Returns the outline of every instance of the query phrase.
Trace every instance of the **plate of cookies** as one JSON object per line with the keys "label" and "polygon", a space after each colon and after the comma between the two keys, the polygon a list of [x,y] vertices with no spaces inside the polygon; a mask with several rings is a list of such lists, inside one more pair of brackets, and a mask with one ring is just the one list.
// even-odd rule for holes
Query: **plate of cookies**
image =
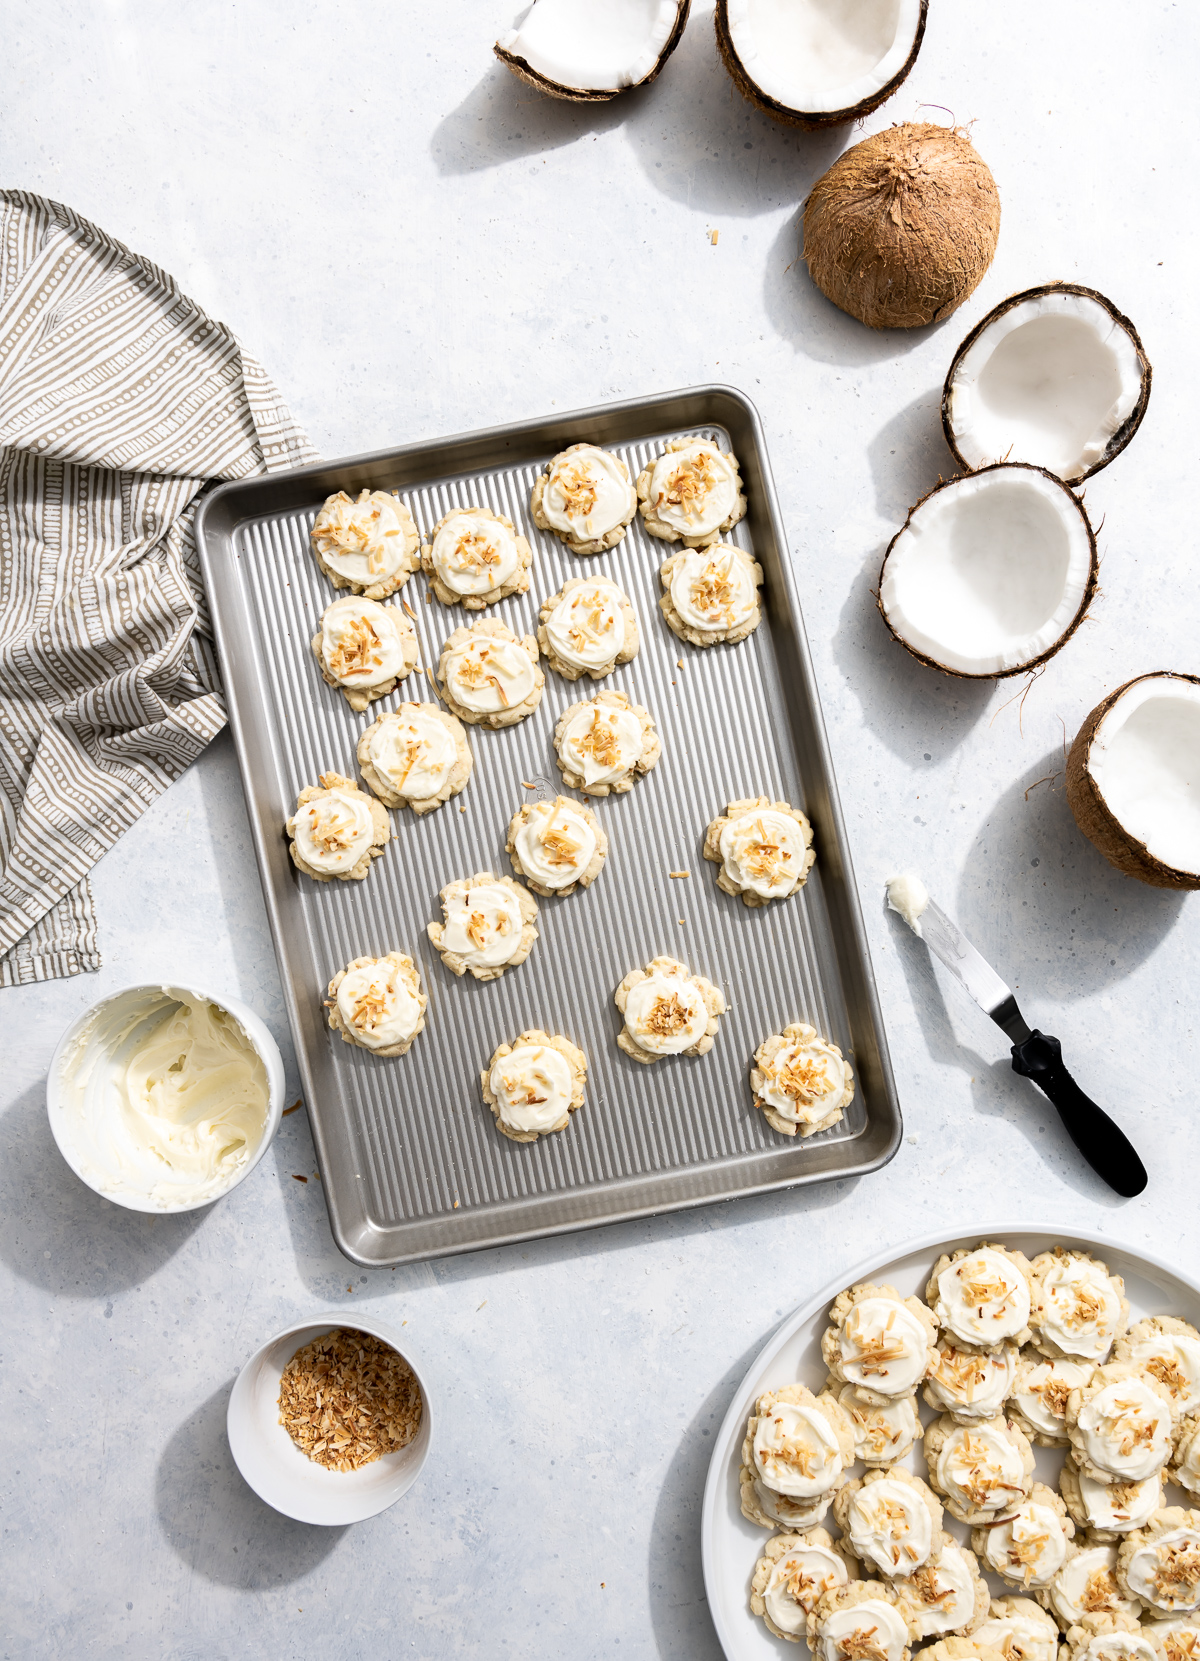
{"label": "plate of cookies", "polygon": [[1200,1648],[1200,1287],[1156,1259],[1078,1230],[1067,1236],[998,1226],[954,1240],[932,1235],[886,1257],[876,1256],[807,1301],[778,1329],[745,1378],[717,1435],[703,1501],[702,1552],[710,1611],[729,1661],[753,1661],[806,1645],[817,1661],[1152,1661],[1196,1661]]}

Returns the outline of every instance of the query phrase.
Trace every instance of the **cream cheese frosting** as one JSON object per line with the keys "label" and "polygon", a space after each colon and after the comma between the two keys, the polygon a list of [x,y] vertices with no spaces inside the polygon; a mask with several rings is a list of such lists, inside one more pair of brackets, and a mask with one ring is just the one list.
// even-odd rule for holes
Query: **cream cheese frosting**
{"label": "cream cheese frosting", "polygon": [[759,1065],[765,1084],[757,1093],[763,1103],[773,1108],[781,1117],[798,1124],[812,1123],[824,1117],[830,1106],[840,1102],[845,1091],[847,1067],[838,1049],[815,1037],[805,1042],[792,1042],[779,1050],[768,1066]]}
{"label": "cream cheese frosting", "polygon": [[1000,1412],[1008,1396],[1016,1370],[1017,1352],[1015,1346],[1003,1345],[994,1350],[964,1349],[944,1339],[934,1352],[933,1365],[926,1387],[926,1397],[938,1410],[951,1412],[961,1419],[989,1419]]}
{"label": "cream cheese frosting", "polygon": [[505,586],[519,570],[521,556],[514,532],[495,517],[453,511],[443,519],[433,539],[429,556],[434,571],[446,588],[461,596],[475,596]]}
{"label": "cream cheese frosting", "polygon": [[1146,1636],[1150,1637],[1158,1650],[1159,1661],[1197,1661],[1200,1656],[1200,1620],[1195,1613],[1186,1616],[1154,1619],[1144,1631]]}
{"label": "cream cheese frosting", "polygon": [[825,1516],[833,1497],[831,1491],[808,1500],[782,1494],[768,1487],[762,1480],[751,1473],[753,1491],[758,1509],[774,1524],[783,1529],[805,1530]]}
{"label": "cream cheese frosting", "polygon": [[622,605],[625,598],[621,589],[610,578],[598,577],[568,589],[545,621],[548,642],[555,657],[571,667],[583,670],[597,670],[613,663],[626,645],[626,628]]}
{"label": "cream cheese frosting", "polygon": [[1053,1506],[1031,1499],[1022,1503],[1011,1517],[981,1532],[984,1537],[982,1555],[985,1567],[1026,1589],[1048,1586],[1067,1558],[1068,1536],[1061,1517]]}
{"label": "cream cheese frosting", "polygon": [[656,519],[683,537],[700,537],[716,531],[729,519],[739,505],[740,485],[738,470],[732,458],[721,453],[711,441],[697,438],[663,454],[651,467],[648,494],[648,505]]}
{"label": "cream cheese frosting", "polygon": [[1059,1635],[1054,1621],[1034,1605],[1027,1610],[1007,1610],[1001,1615],[992,1614],[972,1635],[980,1645],[999,1650],[1007,1661],[1058,1661]]}
{"label": "cream cheese frosting", "polygon": [[676,555],[668,589],[675,611],[688,627],[705,632],[734,630],[748,620],[757,607],[757,589],[750,566],[733,547],[712,546]]}
{"label": "cream cheese frosting", "polygon": [[901,1661],[909,1642],[909,1629],[904,1615],[897,1607],[881,1598],[867,1598],[848,1607],[830,1610],[818,1622],[818,1653],[822,1661]]}
{"label": "cream cheese frosting", "polygon": [[401,629],[395,610],[363,597],[351,595],[335,601],[324,611],[321,623],[321,658],[327,673],[341,685],[353,688],[372,688],[404,675],[406,666],[406,654]]}
{"label": "cream cheese frosting", "polygon": [[370,763],[396,794],[415,801],[423,801],[436,796],[443,788],[457,760],[457,749],[453,734],[435,711],[416,704],[406,704],[380,718],[370,736],[367,747]]}
{"label": "cream cheese frosting", "polygon": [[369,965],[347,969],[335,994],[337,1009],[346,1029],[353,1034],[354,1041],[366,1048],[376,1050],[393,1046],[412,1037],[420,1022],[424,1006],[401,976],[397,964],[385,959]]}
{"label": "cream cheese frosting", "polygon": [[454,894],[444,903],[445,923],[439,946],[440,951],[455,953],[471,968],[493,968],[508,963],[521,947],[524,924],[519,895],[499,883],[480,883]]}
{"label": "cream cheese frosting", "polygon": [[1200,1338],[1185,1332],[1144,1330],[1136,1336],[1132,1334],[1120,1353],[1164,1384],[1170,1393],[1177,1416],[1186,1416],[1200,1407]]}
{"label": "cream cheese frosting", "polygon": [[597,784],[608,783],[622,776],[639,761],[644,751],[644,728],[641,719],[628,708],[592,703],[582,705],[561,731],[560,755],[573,775],[582,778],[585,789]]}
{"label": "cream cheese frosting", "polygon": [[581,445],[557,457],[548,474],[541,500],[541,511],[553,529],[577,541],[588,541],[602,538],[629,520],[636,509],[636,495],[626,469],[616,456],[595,446]]}
{"label": "cream cheese frosting", "polygon": [[799,1637],[804,1633],[807,1614],[825,1592],[849,1581],[847,1566],[840,1554],[821,1544],[807,1542],[790,1549],[772,1565],[769,1577],[761,1595],[768,1615],[780,1631]]}
{"label": "cream cheese frosting", "polygon": [[1114,1546],[1096,1545],[1081,1549],[1068,1557],[1049,1588],[1049,1602],[1065,1627],[1077,1624],[1085,1614],[1106,1612],[1136,1614],[1138,1605],[1122,1595],[1114,1575],[1117,1553]]}
{"label": "cream cheese frosting", "polygon": [[1072,1651],[1072,1661],[1158,1661],[1157,1651],[1149,1639],[1140,1632],[1118,1631],[1108,1631],[1092,1635],[1081,1648]]}
{"label": "cream cheese frosting", "polygon": [[957,1426],[951,1431],[937,1456],[936,1469],[938,1487],[966,1513],[1007,1511],[1024,1497],[1027,1487],[1021,1448],[1003,1431],[1002,1422]]}
{"label": "cream cheese frosting", "polygon": [[1200,1527],[1185,1525],[1163,1529],[1135,1547],[1122,1561],[1123,1577],[1129,1592],[1152,1607],[1172,1614],[1195,1609],[1200,1602]]}
{"label": "cream cheese frosting", "polygon": [[925,1375],[929,1364],[929,1344],[926,1330],[917,1317],[897,1299],[884,1297],[869,1297],[853,1304],[840,1334],[841,1369],[848,1382],[862,1385],[883,1396],[898,1396],[911,1393]]}
{"label": "cream cheese frosting", "polygon": [[1093,1465],[1123,1481],[1140,1482],[1154,1475],[1165,1463],[1172,1447],[1171,1406],[1143,1379],[1132,1377],[1108,1383],[1084,1401],[1076,1417],[1085,1452]]}
{"label": "cream cheese frosting", "polygon": [[559,1051],[550,1047],[524,1045],[515,1048],[492,1067],[489,1083],[499,1105],[500,1115],[508,1125],[523,1132],[545,1132],[560,1122],[569,1111],[573,1088],[571,1068],[567,1058]]}
{"label": "cream cheese frosting", "polygon": [[1158,1473],[1140,1482],[1102,1484],[1081,1472],[1076,1472],[1079,1494],[1088,1528],[1121,1533],[1145,1526],[1160,1507],[1162,1500],[1162,1480]]}
{"label": "cream cheese frosting", "polygon": [[828,1492],[836,1483],[844,1464],[838,1440],[825,1415],[814,1404],[791,1402],[772,1397],[767,1412],[760,1411],[753,1441],[753,1467],[756,1477],[776,1492],[799,1499],[811,1499]]}
{"label": "cream cheese frosting", "polygon": [[879,1480],[865,1484],[853,1495],[846,1509],[845,1531],[857,1556],[872,1563],[886,1576],[907,1576],[927,1562],[933,1548],[933,1518],[920,1488],[909,1482],[886,1476]]}
{"label": "cream cheese frosting", "polygon": [[294,816],[294,839],[303,862],[314,870],[332,875],[351,870],[373,844],[374,828],[369,799],[360,791],[336,787],[298,808]]}
{"label": "cream cheese frosting", "polygon": [[410,518],[400,501],[384,492],[363,490],[355,501],[342,491],[328,499],[318,515],[312,534],[325,565],[350,582],[366,587],[390,578],[407,565]]}
{"label": "cream cheese frosting", "polygon": [[1094,1369],[1091,1363],[1056,1358],[1040,1360],[1032,1364],[1023,1363],[1018,1372],[1011,1398],[1013,1405],[1032,1428],[1043,1435],[1061,1440],[1066,1440],[1065,1412],[1070,1391],[1087,1385]]}
{"label": "cream cheese frosting", "polygon": [[699,987],[692,981],[655,972],[629,989],[625,1009],[625,1023],[638,1046],[655,1055],[678,1055],[696,1044],[705,1034],[709,1020],[709,1011]]}
{"label": "cream cheese frosting", "polygon": [[937,1294],[934,1311],[943,1327],[967,1344],[990,1346],[1014,1337],[1027,1326],[1031,1303],[1028,1279],[1012,1261],[996,1251],[983,1247],[947,1265],[937,1277]]}
{"label": "cream cheese frosting", "polygon": [[585,816],[569,799],[560,798],[555,802],[539,802],[530,805],[529,816],[515,833],[514,844],[523,872],[529,877],[549,889],[565,888],[578,881],[592,860],[597,844],[596,832]]}
{"label": "cream cheese frosting", "polygon": [[977,1578],[967,1553],[951,1537],[943,1535],[941,1546],[910,1582],[900,1582],[901,1593],[910,1603],[922,1637],[938,1636],[959,1631],[970,1623],[975,1613]]}
{"label": "cream cheese frosting", "polygon": [[536,671],[528,653],[519,642],[490,635],[473,634],[458,646],[447,651],[442,660],[441,670],[448,693],[457,705],[474,714],[493,714],[523,703],[536,688]]}
{"label": "cream cheese frosting", "polygon": [[861,1398],[856,1385],[848,1383],[841,1388],[838,1399],[850,1418],[854,1430],[856,1458],[872,1465],[890,1463],[906,1454],[919,1436],[921,1427],[914,1400],[910,1395],[884,1405],[871,1405]]}
{"label": "cream cheese frosting", "polygon": [[1101,1362],[1105,1360],[1118,1333],[1122,1315],[1122,1294],[1102,1264],[1088,1257],[1070,1253],[1054,1254],[1048,1263],[1039,1263],[1035,1271],[1038,1302],[1032,1321],[1040,1336],[1070,1355]]}
{"label": "cream cheese frosting", "polygon": [[753,892],[765,899],[787,895],[794,889],[797,877],[806,870],[807,846],[802,826],[792,815],[765,808],[750,814],[743,814],[729,820],[721,832],[719,846],[724,875],[740,890]]}

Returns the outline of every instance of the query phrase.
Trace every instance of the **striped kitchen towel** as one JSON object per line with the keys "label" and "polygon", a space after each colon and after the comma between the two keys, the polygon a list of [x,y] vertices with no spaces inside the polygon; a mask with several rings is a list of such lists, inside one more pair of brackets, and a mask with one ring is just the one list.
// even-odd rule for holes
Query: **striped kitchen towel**
{"label": "striped kitchen towel", "polygon": [[100,967],[88,871],[222,728],[225,714],[193,536],[195,501],[206,482],[295,467],[317,458],[269,379],[227,328],[185,296],[170,276],[61,204],[22,191],[0,191],[0,986],[43,980]]}

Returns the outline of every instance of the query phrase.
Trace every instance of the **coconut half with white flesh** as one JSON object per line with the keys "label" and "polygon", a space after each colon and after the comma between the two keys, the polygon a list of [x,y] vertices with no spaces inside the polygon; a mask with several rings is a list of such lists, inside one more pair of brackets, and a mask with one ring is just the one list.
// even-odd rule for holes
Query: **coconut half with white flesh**
{"label": "coconut half with white flesh", "polygon": [[1003,458],[1044,466],[1068,482],[1078,483],[1108,464],[1128,444],[1143,418],[1150,394],[1152,371],[1135,326],[1103,294],[1080,285],[1055,282],[1017,293],[1001,303],[970,332],[954,356],[943,390],[942,417],[946,438],[958,462],[968,470]]}
{"label": "coconut half with white flesh", "polygon": [[689,12],[690,0],[536,0],[521,22],[494,45],[495,54],[517,77],[553,97],[578,102],[604,102],[631,88],[654,80],[680,40]]}
{"label": "coconut half with white flesh", "polygon": [[1182,890],[1200,890],[1200,676],[1162,671],[1140,676],[1122,685],[1092,711],[1072,745],[1067,764],[1067,798],[1080,829],[1118,870],[1153,886]]}
{"label": "coconut half with white flesh", "polygon": [[1098,560],[1094,535],[1081,502],[1054,474],[1027,464],[998,464],[938,485],[915,505],[887,550],[881,573],[878,606],[893,636],[924,664],[964,678],[993,679],[1030,671],[1057,653],[1082,621],[1096,589]]}
{"label": "coconut half with white flesh", "polygon": [[782,122],[811,130],[852,122],[876,109],[897,90],[913,66],[924,35],[928,0],[719,0],[714,14],[718,47],[729,74],[741,93],[760,110]]}

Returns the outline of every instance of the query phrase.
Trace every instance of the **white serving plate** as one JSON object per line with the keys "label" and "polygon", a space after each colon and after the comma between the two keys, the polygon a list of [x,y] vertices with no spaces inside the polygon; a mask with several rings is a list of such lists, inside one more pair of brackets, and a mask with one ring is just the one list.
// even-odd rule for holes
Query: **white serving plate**
{"label": "white serving plate", "polygon": [[[911,1241],[892,1254],[873,1254],[825,1285],[784,1321],[748,1370],[727,1412],[714,1445],[703,1499],[701,1524],[703,1572],[711,1616],[728,1661],[766,1661],[808,1652],[775,1636],[749,1610],[749,1587],[757,1561],[771,1535],[741,1515],[738,1476],[746,1422],[754,1400],[767,1388],[800,1381],[819,1393],[828,1374],[819,1353],[829,1305],[843,1289],[863,1280],[893,1285],[902,1296],[923,1295],[931,1269],[941,1253],[972,1247],[982,1240],[1002,1242],[1032,1257],[1057,1243],[1092,1251],[1125,1280],[1131,1322],[1153,1314],[1173,1314],[1200,1326],[1200,1285],[1157,1259],[1118,1244],[1107,1237],[1078,1230],[1061,1234],[989,1222],[970,1234],[949,1238],[939,1232]],[[1056,1487],[1064,1450],[1037,1447],[1036,1478]],[[970,1530],[945,1512],[945,1530],[967,1544]],[[901,1463],[925,1477],[925,1464],[919,1445]],[[1185,1504],[1194,1499],[1167,1485],[1164,1503]],[[1016,1589],[985,1573],[995,1597],[1010,1594]],[[938,1416],[917,1396],[923,1425]]]}

